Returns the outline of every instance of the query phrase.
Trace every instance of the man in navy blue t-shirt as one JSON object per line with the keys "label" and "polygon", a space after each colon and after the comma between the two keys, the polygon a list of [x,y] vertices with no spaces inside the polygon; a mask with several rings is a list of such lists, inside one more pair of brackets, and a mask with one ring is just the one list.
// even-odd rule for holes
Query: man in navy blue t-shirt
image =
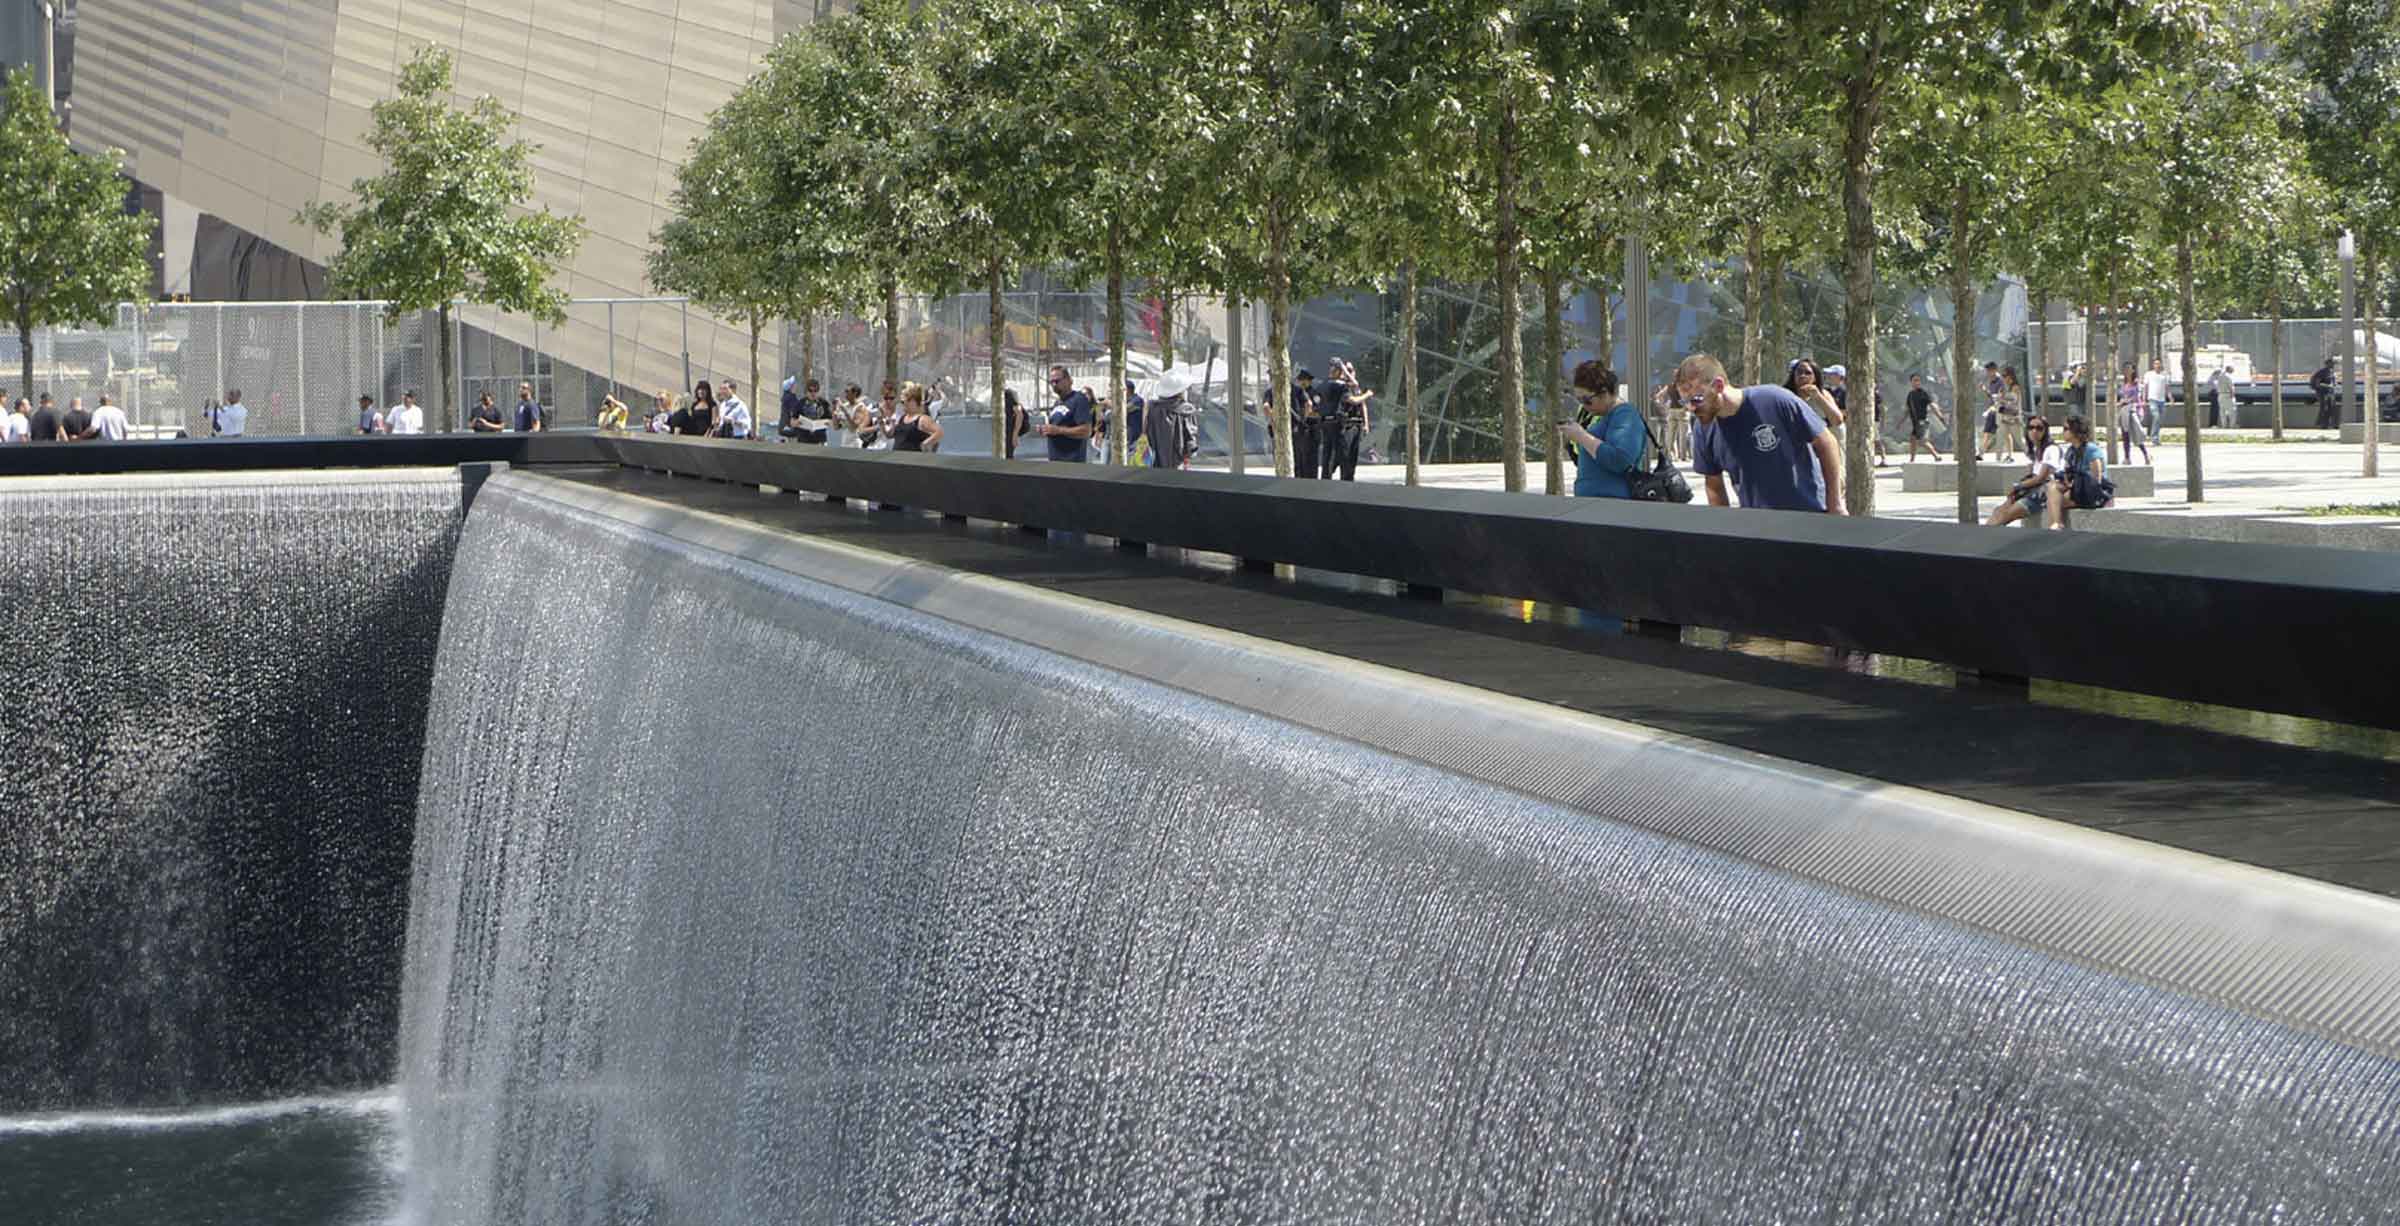
{"label": "man in navy blue t-shirt", "polygon": [[1047,439],[1050,461],[1087,463],[1089,443],[1095,421],[1091,397],[1074,388],[1072,377],[1064,366],[1052,366],[1050,373],[1050,385],[1057,400],[1047,414],[1048,419],[1035,425],[1036,432]]}
{"label": "man in navy blue t-shirt", "polygon": [[1788,390],[1769,385],[1746,388],[1729,387],[1722,363],[1707,354],[1694,354],[1679,365],[1675,385],[1695,416],[1692,441],[1695,470],[1705,477],[1709,505],[1729,506],[1725,478],[1730,475],[1743,508],[1847,514],[1842,501],[1840,455],[1834,440],[1820,418]]}

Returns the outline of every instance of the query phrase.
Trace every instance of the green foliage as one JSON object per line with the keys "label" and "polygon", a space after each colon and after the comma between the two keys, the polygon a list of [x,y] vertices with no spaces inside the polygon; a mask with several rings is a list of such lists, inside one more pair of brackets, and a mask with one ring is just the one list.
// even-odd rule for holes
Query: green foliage
{"label": "green foliage", "polygon": [[661,290],[684,295],[713,312],[756,322],[830,305],[837,299],[826,283],[845,274],[824,262],[803,227],[815,210],[780,210],[768,188],[770,156],[781,133],[781,116],[774,110],[770,79],[762,76],[719,108],[680,169],[671,198],[676,214],[656,232],[648,263],[650,280]]}
{"label": "green foliage", "polygon": [[9,185],[0,195],[0,298],[19,337],[25,387],[33,382],[31,332],[39,327],[105,323],[117,302],[140,298],[148,282],[150,219],[124,211],[125,187],[115,157],[77,154],[58,129],[50,104],[30,70],[6,72],[0,87],[0,182]]}
{"label": "green foliage", "polygon": [[2313,169],[2328,188],[2335,214],[2358,233],[2362,242],[2385,245],[2400,231],[2400,0],[2318,0],[2297,25],[2289,48],[2313,94],[2302,108],[2300,125]]}
{"label": "green foliage", "polygon": [[533,187],[529,142],[508,138],[516,118],[494,98],[483,96],[462,110],[451,104],[452,66],[446,50],[427,46],[401,70],[397,96],[375,104],[366,145],[387,163],[383,175],[354,182],[351,204],[313,203],[299,217],[323,233],[339,232],[343,246],[328,268],[331,279],[343,292],[385,299],[400,311],[443,307],[460,298],[555,322],[564,320],[566,295],[547,284],[556,266],[572,257],[583,235],[581,219],[526,209]]}

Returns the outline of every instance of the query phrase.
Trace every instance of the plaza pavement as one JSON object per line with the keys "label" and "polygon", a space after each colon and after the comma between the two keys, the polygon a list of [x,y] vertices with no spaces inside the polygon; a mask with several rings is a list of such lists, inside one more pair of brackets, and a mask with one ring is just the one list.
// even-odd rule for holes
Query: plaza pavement
{"label": "plaza pavement", "polygon": [[[2185,500],[2185,455],[2181,444],[2152,447],[2157,494],[2150,498],[2119,498],[2117,509],[2185,516],[2262,516],[2336,505],[2400,503],[2400,448],[2387,444],[2380,455],[2382,475],[2372,480],[2360,476],[2361,446],[2336,442],[2331,432],[2287,431],[2283,443],[2204,441],[2205,499],[2198,507]],[[1901,462],[1896,453],[1891,465],[1877,471],[1876,515],[1889,517],[1952,519],[1958,506],[1954,492],[1910,494],[1901,492]],[[1422,465],[1423,484],[1427,487],[1500,491],[1503,483],[1500,463]],[[1405,478],[1400,464],[1360,465],[1359,480],[1398,484]],[[1528,464],[1528,481],[1537,491],[1544,475],[1541,463]],[[2264,431],[2211,431],[2210,441],[2222,434],[2268,438]],[[1999,500],[1985,496],[1979,504],[1986,515]],[[1684,467],[1698,495],[1700,481]],[[2011,469],[2022,470],[2022,457]],[[2353,519],[2327,522],[2373,522]]]}

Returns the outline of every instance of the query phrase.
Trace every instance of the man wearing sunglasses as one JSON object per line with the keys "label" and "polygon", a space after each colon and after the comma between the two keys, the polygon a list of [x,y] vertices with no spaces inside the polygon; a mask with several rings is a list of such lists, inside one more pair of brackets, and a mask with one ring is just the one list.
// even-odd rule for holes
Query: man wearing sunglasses
{"label": "man wearing sunglasses", "polygon": [[1813,411],[1786,389],[1770,385],[1742,388],[1729,386],[1723,363],[1708,354],[1693,354],[1678,366],[1674,386],[1694,417],[1692,440],[1695,470],[1705,477],[1708,504],[1728,507],[1727,475],[1744,508],[1846,514],[1842,499],[1841,458],[1832,434]]}

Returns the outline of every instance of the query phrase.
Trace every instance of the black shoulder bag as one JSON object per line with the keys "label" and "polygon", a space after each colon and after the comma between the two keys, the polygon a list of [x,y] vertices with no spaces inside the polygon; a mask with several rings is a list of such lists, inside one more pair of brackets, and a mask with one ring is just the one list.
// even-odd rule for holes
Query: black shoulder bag
{"label": "black shoulder bag", "polygon": [[1646,472],[1637,461],[1627,474],[1631,500],[1685,504],[1692,500],[1693,494],[1685,477],[1672,461],[1667,451],[1652,432],[1646,415],[1635,409],[1637,418],[1641,420],[1648,445],[1656,452],[1655,464]]}

